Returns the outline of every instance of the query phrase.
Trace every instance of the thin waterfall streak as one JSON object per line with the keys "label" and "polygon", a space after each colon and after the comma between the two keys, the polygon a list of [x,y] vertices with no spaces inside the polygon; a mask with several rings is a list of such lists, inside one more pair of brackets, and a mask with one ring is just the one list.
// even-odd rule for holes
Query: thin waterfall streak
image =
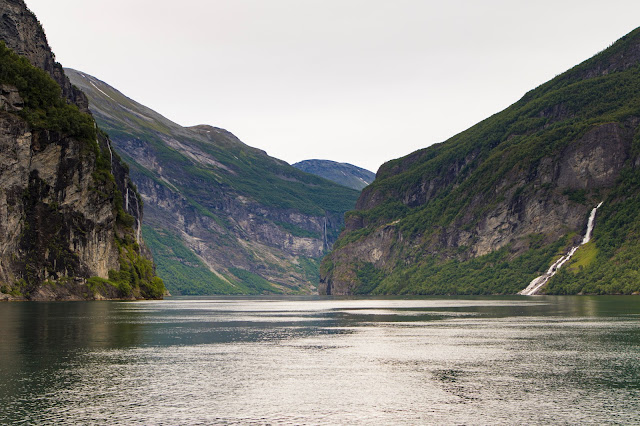
{"label": "thin waterfall streak", "polygon": [[136,219],[137,226],[136,235],[136,241],[139,245],[140,241],[141,227],[140,214],[139,203],[137,195],[136,194],[135,200],[136,198],[136,210],[137,214]]}
{"label": "thin waterfall streak", "polygon": [[594,208],[593,208],[588,219],[586,232],[581,243],[577,246],[572,247],[570,251],[552,264],[546,273],[532,280],[528,286],[518,294],[525,295],[535,295],[557,272],[575,253],[581,246],[587,243],[591,240],[597,210],[602,206],[603,202],[601,202]]}
{"label": "thin waterfall streak", "polygon": [[113,176],[113,154],[109,139],[107,139],[107,144],[110,154],[110,163],[111,173]]}
{"label": "thin waterfall streak", "polygon": [[328,249],[327,227],[327,219],[326,214],[325,212],[323,231],[323,241],[325,251],[327,249]]}
{"label": "thin waterfall streak", "polygon": [[[107,137],[106,143],[110,153],[110,169],[112,176],[113,174],[113,154],[109,138]],[[94,120],[94,126],[96,130],[96,134],[97,133],[98,127],[96,122]],[[97,135],[96,137],[96,142],[99,147],[99,141]]]}
{"label": "thin waterfall streak", "polygon": [[128,213],[129,211],[129,189],[127,184],[126,186],[126,179],[125,181],[126,192],[125,199],[125,212]]}

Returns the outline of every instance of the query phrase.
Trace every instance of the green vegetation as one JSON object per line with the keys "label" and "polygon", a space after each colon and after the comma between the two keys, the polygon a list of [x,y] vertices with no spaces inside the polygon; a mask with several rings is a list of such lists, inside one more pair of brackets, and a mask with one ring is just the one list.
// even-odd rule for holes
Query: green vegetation
{"label": "green vegetation", "polygon": [[[446,251],[439,241],[444,230],[456,229],[473,232],[501,202],[516,207],[523,200],[533,196],[561,203],[588,205],[606,198],[606,202],[597,220],[593,243],[582,248],[569,266],[561,270],[549,283],[547,291],[554,294],[597,293],[628,293],[640,291],[640,224],[638,213],[640,209],[640,181],[635,161],[640,155],[640,138],[636,121],[640,116],[640,65],[627,66],[621,58],[635,57],[640,37],[639,28],[602,53],[530,92],[515,104],[442,143],[389,162],[382,166],[375,181],[362,192],[361,204],[373,207],[347,213],[348,222],[363,224],[354,230],[343,234],[333,248],[337,251],[346,251],[381,227],[393,223],[401,233],[401,239],[412,244],[396,244],[395,249],[402,261],[387,275],[353,259],[351,270],[356,273],[360,286],[354,291],[387,294],[465,294],[514,293],[525,287],[529,280],[548,267],[556,249],[564,246],[559,242],[545,246],[539,236],[531,241],[526,252],[521,247],[515,254],[503,249],[479,258],[464,261],[450,260],[459,257]],[[567,147],[598,126],[616,123],[622,133],[637,129],[630,159],[613,193],[608,194],[609,188],[563,189],[550,182],[543,184],[537,178],[543,159],[551,169],[558,166]],[[333,253],[323,261],[333,270],[341,256]],[[428,201],[410,198],[415,194],[424,196],[426,187],[431,188]]]}
{"label": "green vegetation", "polygon": [[384,273],[376,268],[373,264],[368,262],[363,264],[358,268],[356,274],[358,279],[361,284],[357,287],[355,293],[358,294],[367,294],[371,293],[380,285],[384,278]]}
{"label": "green vegetation", "polygon": [[562,194],[566,195],[569,200],[569,201],[580,204],[585,204],[587,200],[587,191],[584,189],[580,189],[578,190],[565,190]]}
{"label": "green vegetation", "polygon": [[356,293],[387,294],[414,294],[429,295],[438,294],[461,295],[468,294],[479,295],[516,293],[526,287],[530,281],[544,272],[553,259],[566,245],[566,240],[562,239],[556,243],[540,248],[530,250],[513,260],[509,246],[483,256],[465,261],[451,260],[443,262],[429,257],[419,264],[404,268],[395,268],[391,274],[386,277],[382,271],[376,269],[370,264],[364,264],[356,271],[360,284]]}
{"label": "green vegetation", "polygon": [[[258,275],[240,268],[230,268],[229,272],[234,276],[222,278],[214,273],[190,250],[186,247],[178,237],[165,230],[160,231],[147,226],[143,226],[143,235],[146,243],[153,250],[158,275],[162,276],[169,291],[174,295],[246,294],[281,293],[283,291]],[[301,267],[313,270],[313,261],[303,262]]]}
{"label": "green vegetation", "polygon": [[174,295],[197,295],[220,294],[247,294],[246,290],[239,286],[231,284],[212,272],[193,252],[184,246],[180,239],[165,230],[156,230],[147,226],[143,226],[143,234],[145,241],[154,254],[154,260],[156,264],[158,275],[162,276],[170,293]]}
{"label": "green vegetation", "polygon": [[319,284],[319,270],[320,260],[308,258],[301,257],[298,259],[299,263],[298,267],[303,276],[306,277],[306,280],[316,286]]}
{"label": "green vegetation", "polygon": [[61,96],[61,90],[57,83],[44,71],[31,65],[27,59],[16,54],[6,47],[5,43],[0,40],[0,83],[15,86],[24,102],[24,107],[18,114],[28,122],[33,129],[56,131],[86,142],[95,145],[96,133],[93,120],[90,115],[81,113],[77,106],[68,104]]}
{"label": "green vegetation", "polygon": [[[285,163],[267,156],[263,151],[245,145],[230,134],[222,133],[217,135],[216,143],[204,142],[195,138],[188,138],[184,142],[194,145],[215,160],[219,166],[205,162],[197,162],[167,144],[162,136],[171,135],[173,130],[159,119],[143,120],[131,111],[120,108],[108,108],[114,113],[109,117],[98,115],[97,119],[101,127],[106,130],[114,141],[136,139],[141,140],[163,165],[163,176],[178,187],[181,193],[207,210],[216,209],[211,204],[212,192],[232,190],[267,206],[300,211],[305,214],[322,215],[326,212],[345,212],[353,207],[360,192],[300,171]],[[140,110],[139,106],[113,91],[109,94],[132,110]],[[140,172],[153,176],[154,172],[141,167]]]}
{"label": "green vegetation", "polygon": [[581,246],[576,252],[572,258],[570,263],[566,267],[572,271],[577,272],[593,263],[597,255],[597,249],[596,245],[594,241],[590,241],[590,242],[586,244]]}
{"label": "green vegetation", "polygon": [[236,277],[237,277],[243,287],[247,289],[249,294],[261,294],[265,293],[276,294],[281,294],[282,291],[271,283],[258,275],[246,270],[237,268],[230,268],[230,272]]}
{"label": "green vegetation", "polygon": [[87,280],[87,286],[93,294],[106,294],[108,286],[115,287],[113,283],[106,279],[99,277],[95,276],[91,277]]}
{"label": "green vegetation", "polygon": [[321,233],[308,231],[293,224],[286,222],[274,221],[275,224],[290,234],[294,236],[306,238],[320,238],[322,237]]}
{"label": "green vegetation", "polygon": [[115,239],[119,254],[120,270],[109,270],[109,280],[104,280],[97,278],[92,278],[92,285],[97,288],[101,285],[109,285],[117,290],[118,297],[129,297],[153,299],[161,299],[166,289],[163,280],[155,275],[153,262],[142,255],[140,247],[136,241],[132,223],[131,216],[122,211],[121,197],[119,193],[116,194],[117,227]]}

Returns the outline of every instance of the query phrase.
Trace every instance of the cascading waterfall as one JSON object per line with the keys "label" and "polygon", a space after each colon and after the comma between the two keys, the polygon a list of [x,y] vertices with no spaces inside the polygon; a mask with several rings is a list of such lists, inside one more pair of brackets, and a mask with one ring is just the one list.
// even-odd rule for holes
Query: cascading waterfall
{"label": "cascading waterfall", "polygon": [[129,189],[125,178],[125,182],[124,182],[126,190],[125,201],[125,212],[128,213],[129,211]]}
{"label": "cascading waterfall", "polygon": [[601,202],[594,208],[593,208],[590,214],[587,225],[587,229],[582,241],[578,246],[572,247],[570,251],[552,264],[546,273],[536,278],[523,290],[518,293],[522,295],[534,295],[548,282],[550,278],[554,276],[559,269],[573,256],[580,246],[589,242],[592,235],[596,213],[598,208],[602,206],[603,202]]}

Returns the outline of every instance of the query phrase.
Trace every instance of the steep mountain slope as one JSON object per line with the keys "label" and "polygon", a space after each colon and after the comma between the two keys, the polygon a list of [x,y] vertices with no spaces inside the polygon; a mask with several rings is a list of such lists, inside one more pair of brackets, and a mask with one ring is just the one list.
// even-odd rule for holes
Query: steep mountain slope
{"label": "steep mountain slope", "polygon": [[98,129],[87,109],[87,98],[76,88],[72,87],[59,64],[55,63],[43,31],[36,18],[21,0],[0,0],[1,19],[0,24],[0,299],[23,298],[38,300],[71,299],[163,297],[164,288],[161,280],[155,276],[151,260],[145,255],[143,241],[135,236],[142,218],[142,210],[126,208],[137,195],[124,165],[111,152],[108,137]]}
{"label": "steep mountain slope", "polygon": [[322,177],[336,183],[359,191],[371,183],[375,178],[375,173],[369,171],[365,169],[346,163],[340,163],[333,161],[312,159],[314,160],[306,160],[293,164],[292,166],[302,171]]}
{"label": "steep mountain slope", "polygon": [[592,241],[581,247],[542,290],[548,293],[630,293],[640,291],[640,28],[592,58],[530,92],[512,106],[446,141],[384,164],[378,172],[375,182],[363,191],[353,212],[346,213],[346,229],[322,264],[320,292],[334,294],[379,293],[442,294],[517,293],[581,241],[589,214],[600,202]]}
{"label": "steep mountain slope", "polygon": [[90,100],[90,107],[100,125],[108,131],[117,150],[130,163],[132,177],[139,189],[146,207],[144,236],[151,246],[161,276],[173,294],[254,293],[272,292],[307,293],[316,291],[319,259],[331,247],[343,225],[343,214],[355,205],[358,192],[302,172],[260,150],[247,146],[227,131],[206,125],[184,128],[125,96],[113,88],[91,76],[71,70],[66,70],[73,83],[84,90]]}

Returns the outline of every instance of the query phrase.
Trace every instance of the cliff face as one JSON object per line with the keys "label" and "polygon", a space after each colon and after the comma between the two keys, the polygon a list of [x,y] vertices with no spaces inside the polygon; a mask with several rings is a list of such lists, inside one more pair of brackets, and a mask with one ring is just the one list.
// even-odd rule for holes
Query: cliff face
{"label": "cliff face", "polygon": [[[43,32],[36,19],[21,1],[1,0],[2,22],[0,29],[0,86],[0,298],[24,298],[36,300],[150,297],[162,297],[163,289],[161,281],[154,277],[152,264],[141,252],[144,243],[135,236],[142,218],[142,210],[129,207],[136,193],[128,177],[127,167],[112,155],[108,137],[97,129],[90,115],[82,110],[87,108],[86,97],[70,84],[60,65],[54,62]],[[20,56],[4,45],[13,47]]]}
{"label": "cliff face", "polygon": [[[385,164],[378,170],[376,181],[362,192],[354,211],[347,214],[345,231],[340,237],[334,250],[323,262],[320,292],[332,294],[373,293],[422,293],[431,294],[472,293],[515,293],[548,268],[553,261],[580,240],[590,211],[601,201],[605,201],[597,219],[594,242],[578,252],[579,256],[549,283],[546,291],[560,293],[595,292],[629,293],[640,290],[640,279],[634,278],[638,268],[627,261],[616,272],[632,277],[622,285],[609,285],[602,277],[608,263],[635,247],[634,233],[640,222],[636,216],[627,214],[635,207],[635,179],[640,161],[638,146],[640,115],[638,96],[640,92],[640,31],[636,30],[600,54],[531,92],[511,107],[447,141]],[[622,228],[631,232],[623,236]]]}
{"label": "cliff face", "polygon": [[64,73],[62,66],[57,62],[48,44],[44,30],[33,13],[28,10],[23,0],[3,0],[0,21],[0,34],[7,47],[16,53],[28,59],[32,65],[45,71],[58,83],[62,90],[63,96],[73,103],[77,105],[82,112],[89,112],[87,98],[81,91],[72,85]]}
{"label": "cliff face", "polygon": [[158,272],[173,294],[311,293],[316,291],[319,260],[332,246],[343,223],[344,212],[354,207],[358,192],[300,171],[260,150],[248,146],[226,130],[204,125],[185,128],[132,100],[100,80],[81,72],[66,70],[72,81],[88,95],[91,109],[99,124],[109,132],[116,148],[131,165],[131,173],[145,202],[145,235],[158,265]]}

